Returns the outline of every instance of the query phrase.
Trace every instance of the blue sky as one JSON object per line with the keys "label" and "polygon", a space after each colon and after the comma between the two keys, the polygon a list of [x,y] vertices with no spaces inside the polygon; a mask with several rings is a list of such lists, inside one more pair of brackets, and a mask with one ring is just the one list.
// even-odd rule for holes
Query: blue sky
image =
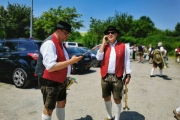
{"label": "blue sky", "polygon": [[[51,8],[56,8],[61,5],[63,9],[67,7],[71,7],[69,8],[75,7],[77,11],[78,14],[82,14],[82,16],[80,19],[84,21],[83,23],[85,27],[80,29],[80,31],[86,31],[89,29],[90,17],[92,17],[98,19],[105,20],[109,17],[113,17],[116,11],[120,13],[127,13],[128,15],[132,15],[134,19],[138,19],[142,16],[146,16],[150,17],[153,22],[155,23],[155,27],[159,29],[166,30],[164,29],[174,30],[175,27],[178,22],[180,23],[180,0],[33,0],[33,15],[36,17],[40,16],[43,12],[47,11]],[[16,3],[22,4],[30,7],[31,5],[31,0],[5,0],[0,0],[0,5],[2,5],[6,8],[9,1],[11,4]]]}

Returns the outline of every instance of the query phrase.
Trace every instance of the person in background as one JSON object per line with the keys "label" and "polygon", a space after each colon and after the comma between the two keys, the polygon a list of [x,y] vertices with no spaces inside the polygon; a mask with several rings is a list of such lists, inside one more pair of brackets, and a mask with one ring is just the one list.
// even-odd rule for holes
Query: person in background
{"label": "person in background", "polygon": [[164,62],[167,64],[168,59],[167,52],[166,48],[164,47],[163,46],[164,50],[164,55],[163,53]]}
{"label": "person in background", "polygon": [[126,78],[124,84],[126,85],[130,82],[131,74],[130,58],[129,53],[129,48],[123,43],[117,41],[117,38],[119,34],[119,30],[114,26],[108,26],[106,30],[104,32],[105,35],[104,35],[101,46],[96,55],[97,60],[102,60],[101,63],[101,80],[102,96],[104,99],[104,101],[107,113],[107,118],[104,119],[107,120],[113,120],[112,112],[112,106],[111,95],[113,96],[114,102],[115,114],[115,118],[114,120],[119,120],[120,118],[120,114],[122,106],[121,101],[122,98],[123,82],[122,80],[124,71],[126,74]]}
{"label": "person in background", "polygon": [[180,62],[180,58],[179,57],[179,61],[178,60],[178,56],[180,56],[180,46],[177,46],[179,47],[175,49],[176,60],[174,61],[178,62]]}
{"label": "person in background", "polygon": [[153,68],[151,70],[150,77],[155,77],[154,73],[155,67],[156,69],[158,65],[159,68],[160,74],[160,77],[164,76],[162,75],[164,64],[163,65],[163,60],[160,58],[162,58],[164,53],[164,49],[162,45],[162,42],[159,42],[157,48],[152,51],[153,59]]}
{"label": "person in background", "polygon": [[148,60],[151,65],[152,62],[152,54],[153,48],[151,44],[150,43],[148,50],[148,52],[149,60]]}
{"label": "person in background", "polygon": [[133,51],[132,58],[135,62],[136,57],[137,47],[135,43],[134,46],[132,48]]}
{"label": "person in background", "polygon": [[175,109],[174,108],[173,112],[175,116],[177,119],[178,120],[180,120],[180,107],[179,107]]}
{"label": "person in background", "polygon": [[73,56],[70,60],[68,54],[68,53],[64,44],[63,43],[69,36],[71,32],[71,25],[63,21],[59,21],[55,28],[55,32],[47,38],[45,40],[42,44],[40,48],[40,51],[35,72],[38,77],[38,83],[43,97],[44,107],[42,114],[42,120],[51,120],[51,115],[56,106],[56,115],[58,119],[59,120],[65,120],[65,111],[66,97],[67,93],[66,92],[66,88],[68,80],[69,74],[70,76],[71,65],[77,62],[83,58],[83,56]]}
{"label": "person in background", "polygon": [[138,56],[139,54],[138,59],[139,60],[138,63],[141,63],[139,62],[143,63],[143,56],[144,52],[143,45],[141,43],[138,47]]}

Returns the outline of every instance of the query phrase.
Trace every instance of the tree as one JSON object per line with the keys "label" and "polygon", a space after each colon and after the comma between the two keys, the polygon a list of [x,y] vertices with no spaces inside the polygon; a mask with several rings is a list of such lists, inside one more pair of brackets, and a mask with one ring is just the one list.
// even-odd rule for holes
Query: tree
{"label": "tree", "polygon": [[8,11],[6,10],[5,10],[4,6],[0,6],[0,38],[5,38],[6,37],[6,33],[4,27],[5,29],[5,25],[6,21],[4,16],[8,13],[5,13]]}
{"label": "tree", "polygon": [[130,31],[130,35],[131,35],[136,38],[144,38],[151,34],[153,34],[154,29],[155,30],[153,22],[149,19],[151,18],[146,17],[148,18],[144,17],[142,17],[138,20],[134,20],[132,26],[131,30]]}
{"label": "tree", "polygon": [[176,38],[178,36],[180,36],[180,23],[178,22],[175,27],[175,34]]}
{"label": "tree", "polygon": [[94,35],[93,36],[95,35],[96,36],[96,40],[95,44],[99,44],[101,39],[102,39],[103,33],[105,31],[102,31],[106,29],[105,28],[104,22],[99,19],[97,19],[90,17],[90,30],[87,32],[89,33],[88,36]]}
{"label": "tree", "polygon": [[87,32],[89,33],[85,34],[86,35],[82,37],[82,41],[83,45],[89,48],[95,47],[93,46],[97,44],[98,36],[97,34],[93,34],[92,32]]}
{"label": "tree", "polygon": [[44,39],[53,32],[55,27],[60,20],[66,21],[67,22],[71,24],[72,26],[73,31],[76,31],[74,30],[81,28],[79,27],[83,27],[82,20],[77,20],[78,17],[79,19],[82,15],[81,14],[77,14],[76,12],[76,8],[70,8],[68,7],[64,9],[62,9],[62,6],[60,6],[56,9],[54,8],[50,8],[49,11],[45,12],[39,17],[34,20],[34,33],[35,37],[40,39]]}
{"label": "tree", "polygon": [[10,38],[19,37],[28,37],[29,35],[29,30],[30,18],[29,20],[30,16],[30,7],[26,7],[25,5],[21,5],[17,3],[13,4],[8,3],[6,11],[5,9],[3,10],[1,6],[1,9],[2,13],[1,13],[2,15],[1,16],[3,24],[3,28],[6,34],[6,37]]}
{"label": "tree", "polygon": [[145,16],[141,16],[140,19],[141,20],[143,20],[147,22],[151,25],[154,26],[155,24],[154,23],[149,17]]}
{"label": "tree", "polygon": [[133,16],[131,15],[126,14],[128,13],[120,13],[116,12],[114,18],[115,27],[116,25],[120,32],[120,35],[118,36],[123,36],[127,34],[128,34],[128,33],[132,27],[133,20]]}

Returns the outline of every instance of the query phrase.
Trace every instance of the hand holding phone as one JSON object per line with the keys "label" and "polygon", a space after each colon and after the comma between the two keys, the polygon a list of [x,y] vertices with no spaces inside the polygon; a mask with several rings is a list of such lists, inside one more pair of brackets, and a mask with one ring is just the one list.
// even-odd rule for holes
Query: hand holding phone
{"label": "hand holding phone", "polygon": [[107,43],[108,41],[108,36],[106,34],[103,38],[103,43]]}

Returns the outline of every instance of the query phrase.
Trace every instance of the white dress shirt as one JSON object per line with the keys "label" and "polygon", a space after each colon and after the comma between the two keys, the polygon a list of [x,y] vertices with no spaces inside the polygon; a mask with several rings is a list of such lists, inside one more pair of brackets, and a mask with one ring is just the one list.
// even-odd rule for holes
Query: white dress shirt
{"label": "white dress shirt", "polygon": [[[43,65],[45,66],[46,70],[48,70],[54,66],[56,63],[57,65],[57,58],[56,49],[55,45],[52,40],[48,40],[42,44],[40,48],[40,51],[43,57]],[[66,50],[63,45],[63,42],[62,45],[65,56],[66,60],[69,60],[69,56]],[[70,75],[71,67],[69,64],[68,69],[67,76],[68,76]]]}
{"label": "white dress shirt", "polygon": [[[117,42],[117,41],[113,44],[109,43],[111,48],[109,60],[108,69],[108,73],[115,73],[115,69],[116,59],[116,55],[115,48],[114,48]],[[130,60],[129,51],[129,47],[125,45],[125,61],[124,65],[125,71],[126,74],[130,74],[132,70],[131,71]],[[104,57],[104,53],[105,52],[101,53],[99,51],[98,49],[96,56],[97,60],[102,60]]]}

